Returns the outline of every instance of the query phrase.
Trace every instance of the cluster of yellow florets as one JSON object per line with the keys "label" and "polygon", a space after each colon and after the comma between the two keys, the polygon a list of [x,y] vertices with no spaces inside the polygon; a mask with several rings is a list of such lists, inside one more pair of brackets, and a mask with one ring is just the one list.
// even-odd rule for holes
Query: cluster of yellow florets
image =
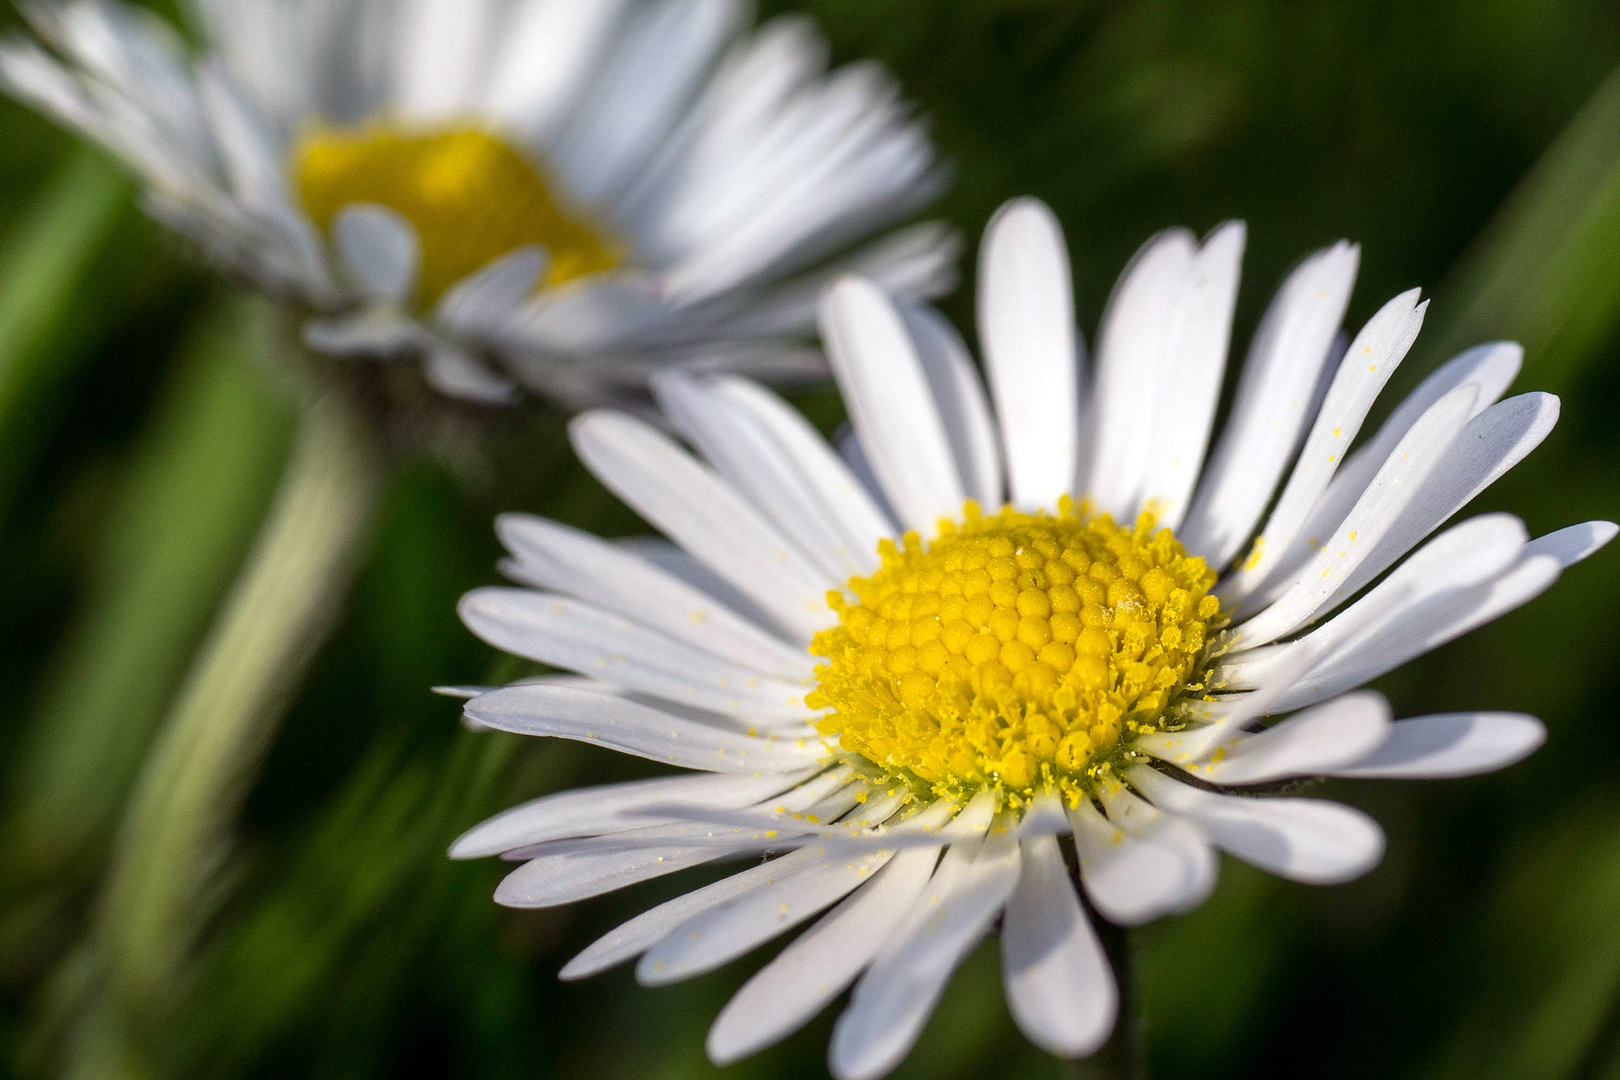
{"label": "cluster of yellow florets", "polygon": [[404,132],[378,126],[356,131],[321,130],[306,135],[294,152],[293,171],[299,196],[310,217],[325,230],[342,207],[357,202],[385,205],[411,221],[421,242],[419,301],[427,305],[458,280],[528,243],[544,245],[550,255],[545,284],[553,286],[592,273],[613,269],[621,262],[617,245],[585,220],[564,210],[536,166],[495,136],[476,129],[430,132]]}
{"label": "cluster of yellow florets", "polygon": [[841,622],[816,636],[810,650],[829,661],[818,668],[819,687],[806,699],[812,707],[831,709],[818,726],[885,773],[921,782],[942,794],[959,794],[996,784],[1017,799],[1050,782],[1076,796],[1107,765],[1123,734],[1153,730],[1173,702],[1193,689],[1209,628],[1219,615],[1218,601],[1208,593],[1217,575],[1144,513],[1131,530],[1077,509],[1065,498],[1055,514],[1030,514],[1008,508],[987,517],[971,502],[960,525],[942,522],[940,536],[926,548],[915,533],[881,545],[882,566],[874,575],[849,582],[855,603],[834,592],[829,598]]}

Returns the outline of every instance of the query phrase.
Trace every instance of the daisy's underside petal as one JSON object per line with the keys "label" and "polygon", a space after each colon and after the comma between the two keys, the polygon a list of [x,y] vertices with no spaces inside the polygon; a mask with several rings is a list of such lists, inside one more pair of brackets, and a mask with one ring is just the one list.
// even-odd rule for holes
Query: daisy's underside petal
{"label": "daisy's underside petal", "polygon": [[1078,900],[1055,838],[1046,837],[1022,841],[1019,882],[1007,905],[1002,932],[1003,979],[1009,1008],[1020,1029],[1032,1042],[1056,1056],[1082,1058],[1102,1045],[1113,1028],[1119,997],[1106,956]]}
{"label": "daisy's underside petal", "polygon": [[1004,501],[1000,440],[996,420],[967,347],[953,326],[936,309],[924,303],[901,304],[900,309],[917,350],[917,354],[943,422],[966,495],[985,507],[999,507]]}
{"label": "daisy's underside petal", "polygon": [[1379,693],[1365,692],[1350,694],[1288,718],[1255,735],[1243,735],[1217,746],[1202,762],[1182,766],[1200,780],[1222,785],[1256,784],[1296,777],[1323,775],[1371,754],[1389,735],[1391,714],[1388,703]]}

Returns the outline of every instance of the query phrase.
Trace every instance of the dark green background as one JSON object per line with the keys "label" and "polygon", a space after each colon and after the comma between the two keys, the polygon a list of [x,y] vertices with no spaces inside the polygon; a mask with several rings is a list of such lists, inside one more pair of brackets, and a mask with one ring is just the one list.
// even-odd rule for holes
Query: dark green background
{"label": "dark green background", "polygon": [[[1552,438],[1475,507],[1513,509],[1538,533],[1620,508],[1620,81],[1620,9],[1610,0],[1237,0],[824,0],[802,4],[825,28],[840,60],[871,56],[891,65],[954,165],[957,185],[938,209],[973,239],[951,315],[969,331],[972,256],[981,224],[1005,197],[1031,192],[1052,203],[1067,231],[1088,336],[1115,274],[1145,236],[1171,223],[1203,231],[1231,216],[1250,222],[1238,341],[1295,259],[1343,236],[1364,244],[1351,323],[1413,284],[1438,291],[1424,336],[1398,381],[1407,387],[1450,346],[1517,335],[1530,350],[1517,387],[1563,394],[1565,415]],[[493,513],[525,508],[615,533],[636,527],[565,455],[553,419],[532,411],[491,429],[488,454],[416,455],[396,469],[356,591],[249,796],[240,849],[172,1057],[174,1076],[707,1077],[701,1039],[713,1014],[761,956],[673,989],[640,989],[626,971],[564,987],[553,972],[597,933],[698,879],[684,875],[560,911],[514,914],[490,903],[500,864],[450,865],[441,853],[458,831],[499,807],[563,784],[638,774],[636,764],[574,747],[462,732],[455,705],[425,688],[510,674],[453,617],[458,594],[494,578]],[[140,216],[110,170],[40,119],[0,101],[0,356],[13,366],[0,391],[0,743],[7,807],[55,790],[72,827],[46,829],[9,810],[7,851],[28,851],[0,892],[0,1072],[46,1073],[75,977],[72,961],[116,811],[147,738],[267,504],[292,426],[276,373],[253,350],[253,313]],[[1474,707],[1524,709],[1545,718],[1552,737],[1535,757],[1497,777],[1426,784],[1335,784],[1321,791],[1369,809],[1389,831],[1390,854],[1364,881],[1328,889],[1285,884],[1228,861],[1217,894],[1198,912],[1139,932],[1145,1039],[1155,1080],[1235,1077],[1620,1078],[1620,744],[1615,693],[1620,568],[1606,551],[1530,607],[1383,680],[1400,715]],[[1059,1066],[1025,1044],[1006,1016],[993,941],[971,956],[899,1077],[1058,1076]],[[828,1015],[781,1047],[724,1071],[736,1077],[822,1076]],[[106,717],[85,745],[43,751],[67,715]]]}

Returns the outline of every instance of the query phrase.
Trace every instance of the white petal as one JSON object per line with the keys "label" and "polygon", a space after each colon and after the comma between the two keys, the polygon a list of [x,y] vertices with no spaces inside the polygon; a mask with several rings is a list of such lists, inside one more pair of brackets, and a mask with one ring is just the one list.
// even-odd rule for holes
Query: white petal
{"label": "white petal", "polygon": [[1185,514],[1204,459],[1222,383],[1246,237],[1243,222],[1228,222],[1214,231],[1202,244],[1189,267],[1174,314],[1175,329],[1169,345],[1165,382],[1161,388],[1152,424],[1156,435],[1150,447],[1140,499],[1141,508],[1153,511],[1159,527],[1178,529]]}
{"label": "white petal", "polygon": [[[723,381],[674,372],[654,377],[653,388],[660,407],[678,429],[737,490],[769,515],[784,537],[793,542],[805,558],[835,580],[872,572],[877,566],[877,540],[893,534],[854,479],[806,421],[766,391],[736,379]],[[842,511],[850,505],[860,516],[853,529],[846,529]],[[762,420],[757,395],[780,408]],[[785,430],[794,441],[786,444],[781,436]]]}
{"label": "white petal", "polygon": [[1462,352],[1432,373],[1403,401],[1370,441],[1352,453],[1338,470],[1313,509],[1302,533],[1309,538],[1330,536],[1411,426],[1438,400],[1457,386],[1473,382],[1479,389],[1471,418],[1496,403],[1518,372],[1522,362],[1522,348],[1515,343],[1491,343]]}
{"label": "white petal", "polygon": [[594,942],[560,970],[559,978],[570,981],[589,977],[636,956],[653,946],[692,918],[786,878],[794,881],[816,855],[814,850],[800,849],[670,900],[636,916]]}
{"label": "white petal", "polygon": [[940,853],[937,847],[902,850],[865,885],[800,937],[752,977],[721,1011],[707,1037],[707,1051],[713,1062],[723,1066],[774,1043],[798,1028],[846,988],[891,938],[894,932],[909,916],[929,883]]}
{"label": "white petal", "polygon": [[1184,229],[1171,229],[1152,238],[1137,252],[1118,280],[1103,316],[1098,338],[1095,388],[1088,419],[1094,426],[1092,449],[1089,455],[1089,483],[1079,485],[1101,511],[1120,519],[1130,512],[1140,492],[1155,431],[1143,419],[1154,415],[1165,375],[1173,326],[1172,314],[1196,252],[1195,238]]}
{"label": "white petal", "polygon": [[1328,771],[1327,775],[1363,778],[1398,779],[1426,779],[1469,776],[1494,771],[1524,759],[1545,741],[1546,729],[1537,718],[1522,714],[1495,712],[1467,712],[1425,716],[1397,722],[1383,745],[1353,763]]}
{"label": "white petal", "polygon": [[576,529],[533,516],[506,513],[497,519],[497,532],[517,561],[508,568],[517,579],[536,586],[570,593],[601,608],[641,622],[679,640],[756,671],[796,682],[812,677],[814,664],[808,653],[783,642],[742,617],[703,590],[658,567],[640,555]]}
{"label": "white petal", "polygon": [[1004,203],[986,228],[980,253],[978,283],[978,316],[981,345],[1003,436],[1012,503],[1029,510],[1054,508],[1060,495],[1073,494],[1079,446],[1079,368],[1070,267],[1061,228],[1051,210],[1038,200],[1023,198]]}
{"label": "white petal", "polygon": [[452,285],[435,306],[434,320],[452,333],[488,334],[519,308],[534,293],[549,263],[549,254],[538,246],[528,245],[509,252]]}
{"label": "white petal", "polygon": [[714,772],[794,771],[816,763],[824,755],[819,740],[758,738],[686,720],[609,694],[555,686],[518,685],[486,694],[469,702],[466,708],[470,717],[487,727],[523,734],[573,739],[684,767]]}
{"label": "white petal", "polygon": [[1444,470],[1446,460],[1456,457],[1460,438],[1478,392],[1474,384],[1464,384],[1447,393],[1407,432],[1338,529],[1317,554],[1291,576],[1294,583],[1270,606],[1236,628],[1235,639],[1245,648],[1265,644],[1300,627],[1329,605],[1332,597],[1349,594],[1345,587],[1360,579],[1358,572],[1377,559],[1381,544],[1422,494],[1428,478]]}
{"label": "white petal", "polygon": [[810,686],[762,675],[630,620],[565,597],[523,589],[487,587],[465,594],[457,609],[467,627],[485,641],[510,653],[683,704],[736,716],[771,721],[809,720],[817,714],[803,703]]}
{"label": "white petal", "polygon": [[478,94],[478,87],[488,75],[487,60],[495,5],[494,0],[407,0],[399,14],[400,40],[396,46],[395,79],[396,106],[402,116],[420,123],[444,122],[466,112]]}
{"label": "white petal", "polygon": [[894,303],[873,285],[859,279],[843,279],[829,291],[820,314],[822,335],[862,447],[889,501],[906,526],[931,539],[941,518],[956,519],[966,498],[945,431],[912,340]]}
{"label": "white petal", "polygon": [[371,358],[381,358],[430,347],[434,344],[418,324],[395,308],[379,307],[325,318],[312,318],[303,323],[302,334],[303,342],[314,351],[332,356]]}
{"label": "white petal", "polygon": [[1392,715],[1388,703],[1380,694],[1365,692],[1344,696],[1286,719],[1255,735],[1242,735],[1220,745],[1204,763],[1185,766],[1189,772],[1203,780],[1222,785],[1262,783],[1292,777],[1322,775],[1369,755],[1389,736]]}
{"label": "white petal", "polygon": [[648,950],[637,967],[637,978],[645,985],[663,985],[709,971],[745,953],[830,906],[871,878],[894,855],[892,851],[841,853],[824,846],[802,849],[794,855],[800,859],[792,876],[777,876],[770,885],[717,909],[697,915]]}
{"label": "white petal", "polygon": [[641,811],[644,807],[681,802],[728,808],[748,806],[788,789],[805,777],[803,773],[775,773],[756,776],[721,774],[684,775],[557,792],[513,807],[468,830],[452,844],[449,854],[452,859],[473,859],[502,853],[551,840],[606,833],[653,823]]}
{"label": "white petal", "polygon": [[1464,522],[1434,538],[1363,597],[1313,631],[1294,642],[1232,653],[1218,661],[1217,686],[1244,689],[1268,684],[1275,680],[1278,665],[1292,653],[1307,648],[1320,656],[1303,678],[1335,668],[1345,657],[1386,632],[1390,626],[1430,604],[1450,602],[1459,591],[1487,583],[1513,566],[1520,558],[1529,537],[1522,522],[1508,514],[1485,514]]}
{"label": "white petal", "polygon": [[993,834],[982,845],[970,841],[951,845],[904,929],[898,932],[857,985],[849,1004],[836,1023],[829,1051],[830,1068],[837,1080],[874,1080],[891,1070],[910,1050],[955,968],[986,933],[1017,885],[1020,861],[1018,843],[1009,836]]}
{"label": "white petal", "polygon": [[1118,996],[1107,958],[1081,907],[1055,838],[1047,837],[1023,841],[1019,883],[1007,905],[1003,927],[1003,971],[1005,991],[1012,1015],[1025,1035],[1039,1047],[1057,1056],[1075,1058],[1092,1053],[1106,1041],[1116,1018]]}
{"label": "white petal", "polygon": [[955,462],[967,495],[987,508],[1001,506],[1004,500],[999,436],[980,377],[958,332],[936,309],[922,302],[899,305],[952,447]]}
{"label": "white petal", "polygon": [[474,404],[492,406],[510,405],[521,395],[517,384],[491,371],[489,367],[467,350],[458,346],[440,343],[430,350],[423,362],[424,379],[432,389],[447,396]]}
{"label": "white petal", "polygon": [[332,223],[333,241],[347,280],[367,298],[380,303],[402,304],[407,300],[416,283],[419,260],[419,243],[414,227],[399,213],[385,206],[363,203],[352,203],[339,210]]}
{"label": "white petal", "polygon": [[1332,802],[1298,798],[1250,798],[1218,794],[1187,786],[1149,767],[1138,765],[1128,769],[1129,781],[1159,808],[1185,816],[1194,822],[1215,844],[1245,861],[1289,879],[1314,884],[1329,884],[1348,881],[1365,873],[1380,861],[1384,848],[1383,834],[1376,822],[1358,810]]}
{"label": "white petal", "polygon": [[529,0],[515,7],[512,23],[505,30],[483,105],[489,114],[532,145],[544,145],[553,138],[582,92],[629,0]]}
{"label": "white petal", "polygon": [[1370,556],[1337,590],[1333,603],[1354,594],[1521,460],[1545,439],[1556,423],[1560,408],[1558,398],[1550,394],[1531,393],[1504,400],[1473,417]]}
{"label": "white petal", "polygon": [[1176,531],[1189,551],[1204,557],[1216,569],[1224,568],[1250,537],[1304,431],[1317,384],[1348,302],[1358,269],[1359,247],[1342,242],[1309,257],[1289,275],[1267,310],[1251,344],[1232,410],[1183,525]]}
{"label": "white petal", "polygon": [[1340,364],[1287,483],[1254,546],[1254,554],[1218,588],[1224,605],[1230,609],[1264,581],[1292,550],[1315,502],[1331,479],[1361,425],[1374,399],[1402,360],[1420,330],[1427,302],[1417,303],[1418,289],[1401,294],[1384,305],[1359,332]]}
{"label": "white petal", "polygon": [[1217,881],[1218,863],[1214,850],[1200,832],[1185,821],[1157,810],[1127,789],[1103,793],[1110,820],[1104,818],[1088,801],[1071,810],[1083,885],[1096,908],[1110,920],[1119,925],[1140,925],[1162,916],[1192,910],[1210,895]]}
{"label": "white petal", "polygon": [[838,583],[805,562],[758,511],[713,473],[645,423],[622,413],[592,412],[576,418],[570,426],[576,451],[596,476],[642,516],[772,614],[805,641],[835,620],[825,601],[825,592]]}

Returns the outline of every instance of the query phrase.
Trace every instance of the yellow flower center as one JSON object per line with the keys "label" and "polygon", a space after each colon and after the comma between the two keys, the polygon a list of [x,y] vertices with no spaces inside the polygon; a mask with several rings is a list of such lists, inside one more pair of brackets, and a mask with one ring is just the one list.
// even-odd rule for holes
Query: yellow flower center
{"label": "yellow flower center", "polygon": [[1144,513],[1131,530],[1077,508],[1065,497],[1055,514],[1029,514],[1008,508],[987,517],[970,501],[960,525],[942,521],[940,537],[925,547],[915,533],[879,546],[883,565],[872,576],[849,581],[853,604],[837,592],[828,597],[841,621],[815,636],[810,651],[826,659],[808,704],[829,710],[818,727],[885,775],[958,797],[994,785],[1019,802],[1050,784],[1074,800],[1089,791],[1103,772],[1117,767],[1133,736],[1175,725],[1166,710],[1201,689],[1203,647],[1220,614],[1217,598],[1208,594],[1217,575]]}
{"label": "yellow flower center", "polygon": [[429,305],[458,280],[523,245],[541,244],[549,251],[550,264],[543,284],[551,286],[618,266],[623,255],[618,243],[584,219],[563,209],[538,167],[495,136],[476,129],[408,133],[377,126],[357,130],[316,129],[300,140],[293,153],[296,188],[307,213],[325,231],[339,210],[354,202],[386,205],[410,221],[420,237],[421,259],[418,300]]}

